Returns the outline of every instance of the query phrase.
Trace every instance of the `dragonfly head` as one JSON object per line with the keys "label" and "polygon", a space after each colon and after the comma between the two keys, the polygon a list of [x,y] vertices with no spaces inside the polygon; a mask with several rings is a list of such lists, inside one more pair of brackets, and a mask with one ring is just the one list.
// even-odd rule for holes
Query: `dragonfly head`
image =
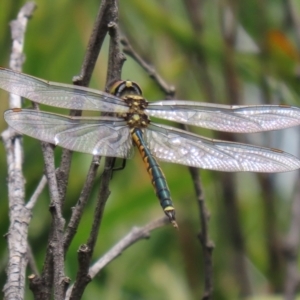
{"label": "dragonfly head", "polygon": [[134,82],[130,81],[118,81],[113,84],[112,85],[110,89],[110,93],[116,96],[121,98],[128,95],[138,95],[142,96],[142,91],[138,84]]}

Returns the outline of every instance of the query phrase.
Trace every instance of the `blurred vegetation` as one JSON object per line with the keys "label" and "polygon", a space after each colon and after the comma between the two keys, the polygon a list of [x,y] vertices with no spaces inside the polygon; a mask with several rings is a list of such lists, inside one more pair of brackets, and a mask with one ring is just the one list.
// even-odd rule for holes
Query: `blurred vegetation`
{"label": "blurred vegetation", "polygon": [[[214,299],[239,299],[245,292],[238,276],[237,255],[241,255],[246,263],[251,299],[275,299],[283,293],[285,265],[282,253],[274,259],[270,253],[268,224],[274,227],[277,242],[284,238],[290,227],[292,203],[297,172],[266,176],[272,185],[272,217],[268,220],[267,196],[260,177],[255,174],[241,173],[232,176],[237,197],[237,218],[244,245],[244,253],[238,253],[232,233],[230,214],[222,186],[223,174],[211,171],[200,171],[206,202],[210,212],[209,233],[216,247],[213,253],[214,283]],[[231,103],[224,68],[227,52],[222,33],[222,18],[226,8],[217,1],[205,1],[199,14],[203,17],[200,28],[193,28],[184,0],[120,0],[120,27],[140,54],[153,65],[168,83],[175,86],[177,99],[196,100],[207,102]],[[199,215],[192,182],[187,168],[178,165],[161,163],[173,196],[180,229],[178,233],[169,226],[152,232],[150,239],[135,244],[109,265],[88,287],[83,299],[157,299],[200,299],[203,292],[203,265],[201,245],[196,237],[200,230]],[[270,1],[248,0],[237,1],[236,18],[239,28],[233,54],[234,67],[238,81],[239,102],[248,104],[269,102],[299,105],[299,42],[283,1]],[[36,0],[38,7],[28,25],[24,52],[26,56],[23,72],[38,77],[57,82],[71,83],[73,76],[79,73],[86,47],[98,9],[100,1],[58,0],[46,1]],[[110,187],[112,192],[106,208],[98,242],[94,255],[95,259],[103,254],[134,226],[141,226],[163,214],[154,194],[146,171],[140,158],[137,154],[134,159],[128,162],[125,170],[115,173]],[[34,210],[28,237],[40,270],[42,268],[51,217],[48,208],[49,202],[48,191],[44,190]],[[43,173],[43,160],[39,142],[24,136],[24,168],[27,201],[35,189]],[[276,133],[235,137],[239,140],[282,149],[299,157],[299,128]],[[75,153],[73,159],[67,199],[64,213],[67,220],[79,196],[92,156]],[[26,2],[5,0],[0,2],[0,66],[8,67],[10,48],[9,22],[16,17],[18,10]],[[74,281],[77,268],[77,248],[85,242],[89,232],[97,194],[98,180],[75,239],[67,255],[66,274]],[[165,97],[152,80],[132,59],[128,57],[123,69],[123,78],[138,81],[147,100],[157,100]],[[9,229],[6,178],[6,163],[4,147],[0,145],[0,182],[1,192],[0,213],[1,217],[0,234],[4,235]],[[107,66],[108,38],[98,59],[91,84],[92,88],[104,89]],[[0,274],[1,287],[5,283],[6,245],[4,238],[0,244],[1,265]],[[8,107],[7,94],[0,90],[0,109],[1,113]],[[204,77],[208,74],[213,93],[212,98]],[[214,133],[192,128],[196,132],[210,136]],[[206,70],[202,69],[199,60],[200,53],[204,59]],[[274,265],[278,266],[279,278],[274,278]],[[6,127],[4,120],[0,118],[0,132]],[[57,149],[56,158],[59,162],[61,149]],[[263,91],[266,87],[269,95],[267,101]],[[28,289],[26,299],[33,299]],[[300,5],[298,1],[297,11],[300,16]]]}

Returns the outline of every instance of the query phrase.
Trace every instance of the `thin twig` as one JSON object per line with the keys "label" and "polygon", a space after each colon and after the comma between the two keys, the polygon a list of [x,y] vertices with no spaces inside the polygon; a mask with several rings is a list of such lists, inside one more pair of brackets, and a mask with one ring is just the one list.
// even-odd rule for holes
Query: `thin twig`
{"label": "thin twig", "polygon": [[[88,86],[96,63],[98,56],[108,29],[107,25],[109,21],[109,15],[107,9],[109,9],[109,5],[107,5],[108,0],[103,0],[101,4],[94,26],[88,45],[87,49],[81,69],[80,75],[74,76],[73,81],[74,85],[84,86]],[[64,199],[66,191],[68,179],[68,175],[70,171],[71,160],[72,156],[72,151],[67,149],[63,149],[61,164],[57,174],[57,178],[59,183],[59,190],[61,198]],[[80,116],[82,111],[71,111],[70,114],[72,116]]]}
{"label": "thin twig", "polygon": [[204,269],[204,275],[205,279],[204,286],[204,290],[202,299],[210,299],[212,294],[213,288],[213,268],[212,253],[214,248],[214,244],[211,240],[209,236],[209,230],[208,226],[210,215],[205,203],[203,191],[201,183],[201,180],[198,169],[189,167],[189,169],[195,188],[199,211],[199,215],[201,226],[201,230],[198,237],[202,246],[203,251]]}
{"label": "thin twig", "polygon": [[77,273],[76,280],[71,294],[70,299],[73,300],[81,299],[81,297],[87,284],[91,281],[88,272],[90,263],[96,243],[98,236],[100,226],[102,219],[104,208],[107,200],[110,194],[109,188],[109,184],[112,174],[112,167],[111,162],[107,157],[104,171],[101,177],[101,181],[99,194],[97,199],[97,203],[94,214],[92,228],[86,245],[82,245],[79,250],[79,255],[78,259],[79,263],[79,269]]}
{"label": "thin twig", "polygon": [[89,41],[87,50],[81,70],[80,75],[75,77],[72,82],[77,85],[88,86],[91,77],[101,48],[105,37],[109,29],[108,26],[109,22],[114,21],[118,21],[111,18],[113,13],[112,8],[110,4],[111,0],[103,0],[99,9],[98,15],[97,15],[92,34]]}
{"label": "thin twig", "polygon": [[[25,195],[24,180],[22,172],[23,154],[22,143],[22,139],[19,135],[14,137],[6,132],[1,135],[5,146],[8,168],[8,182],[9,204],[9,213],[10,223],[9,232],[7,236],[9,254],[8,263],[6,270],[7,274],[7,280],[3,289],[4,295],[4,299],[9,300],[24,299],[25,276],[27,261],[27,244],[28,228],[31,217],[31,211],[25,207],[25,203],[24,199]],[[10,59],[10,68],[20,71],[24,60],[23,54],[24,36],[28,20],[31,16],[35,8],[35,4],[29,1],[21,8],[16,20],[11,22],[12,41],[12,51]],[[14,95],[10,97],[10,107],[21,107],[21,97]]]}
{"label": "thin twig", "polygon": [[142,239],[149,239],[151,231],[166,225],[170,225],[169,219],[166,216],[157,220],[151,222],[145,226],[141,228],[135,227],[112,248],[97,261],[93,265],[89,270],[89,274],[92,279],[106,266],[112,261],[116,258],[121,255],[123,251],[133,244]]}
{"label": "thin twig", "polygon": [[[78,258],[79,264],[79,268],[71,295],[70,294],[70,299],[74,300],[76,299],[80,299],[86,286],[91,281],[88,272],[90,263],[96,243],[105,205],[110,194],[109,185],[112,175],[113,158],[106,158],[104,171],[101,177],[101,183],[93,220],[91,231],[86,245],[82,245],[79,250]],[[104,18],[101,20],[97,20],[96,23],[99,26],[105,26],[106,30],[109,30],[111,37],[109,53],[109,59],[106,86],[113,81],[121,78],[121,68],[124,61],[124,58],[119,49],[119,36],[117,31],[118,13],[118,6],[117,1],[104,1],[101,6],[98,16],[100,18]],[[105,30],[100,28],[97,31],[102,32]]]}
{"label": "thin twig", "polygon": [[64,244],[65,254],[71,242],[77,231],[78,226],[80,221],[83,214],[83,211],[89,198],[94,182],[96,177],[100,162],[100,157],[94,157],[89,169],[85,183],[77,203],[75,207],[73,208],[71,217],[66,229],[64,236]]}
{"label": "thin twig", "polygon": [[54,276],[53,280],[54,290],[54,299],[63,299],[65,291],[65,284],[66,279],[64,271],[64,249],[62,241],[63,241],[63,233],[65,222],[61,212],[62,205],[58,189],[56,175],[54,159],[54,151],[53,146],[47,143],[42,142],[42,150],[44,158],[45,166],[45,173],[47,178],[50,195],[51,202],[50,206],[50,210],[52,215],[52,238],[50,242],[49,248],[52,249],[53,260]]}
{"label": "thin twig", "polygon": [[[56,175],[58,187],[59,194],[61,201],[61,206],[63,207],[65,201],[68,183],[69,176],[71,165],[72,156],[73,152],[71,150],[67,149],[63,149],[62,152],[60,164],[59,168],[56,171]],[[76,115],[77,116],[81,115],[81,112],[70,111],[70,116]]]}
{"label": "thin twig", "polygon": [[[117,21],[116,9],[111,5],[110,1],[102,1],[94,26],[92,34],[90,38],[81,71],[79,76],[75,76],[73,80],[74,84],[83,86],[87,86],[90,80],[99,53],[106,34],[109,30],[109,22]],[[75,234],[81,218],[84,208],[89,196],[96,176],[100,158],[94,157],[92,161],[86,181],[80,195],[79,201],[80,205],[73,210],[71,219],[66,230],[64,242],[65,252],[67,250]]]}
{"label": "thin twig", "polygon": [[32,210],[36,203],[38,199],[38,198],[44,189],[47,183],[47,179],[45,175],[43,175],[38,185],[33,194],[27,203],[26,206],[27,209]]}
{"label": "thin twig", "polygon": [[110,51],[108,64],[107,77],[106,87],[108,88],[110,85],[116,81],[120,80],[121,76],[122,67],[126,59],[126,58],[120,49],[120,37],[117,22],[118,19],[117,12],[113,12],[114,14],[113,19],[114,17],[114,21],[112,21],[108,24],[110,39]]}
{"label": "thin twig", "polygon": [[[169,218],[165,217],[151,222],[145,226],[141,228],[135,227],[124,237],[114,246],[91,266],[88,272],[90,281],[95,277],[95,276],[99,274],[104,267],[105,267],[116,258],[122,254],[126,249],[137,242],[142,239],[147,239],[150,237],[150,233],[154,230],[163,226],[169,224]],[[66,300],[69,300],[73,287],[71,285],[67,292],[66,296]]]}
{"label": "thin twig", "polygon": [[172,99],[174,97],[175,93],[175,87],[168,84],[165,81],[158,73],[153,66],[152,66],[143,59],[132,46],[126,37],[123,35],[120,40],[123,46],[123,51],[137,62],[148,74],[158,85],[161,90],[165,93],[168,99]]}
{"label": "thin twig", "polygon": [[31,248],[30,245],[27,245],[27,253],[28,265],[31,270],[31,272],[39,276],[39,273],[35,259]]}

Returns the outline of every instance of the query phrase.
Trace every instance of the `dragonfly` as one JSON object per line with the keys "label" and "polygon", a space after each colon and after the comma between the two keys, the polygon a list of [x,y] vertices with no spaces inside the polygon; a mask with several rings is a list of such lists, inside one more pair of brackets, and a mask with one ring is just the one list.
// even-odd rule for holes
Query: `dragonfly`
{"label": "dragonfly", "polygon": [[205,169],[235,172],[239,171],[262,172],[270,173],[296,170],[300,168],[300,161],[297,157],[277,149],[260,147],[252,145],[206,138],[190,132],[166,125],[151,122],[150,117],[160,118],[184,124],[193,125],[210,129],[228,132],[248,133],[275,130],[300,125],[300,108],[287,105],[252,105],[234,106],[179,100],[165,100],[149,102],[143,97],[141,89],[137,83],[130,81],[119,81],[113,84],[108,93],[89,88],[47,81],[8,69],[0,68],[0,88],[28,99],[40,104],[74,110],[83,110],[103,112],[109,114],[96,117],[80,117],[68,116],[30,109],[15,108],[7,110],[4,114],[5,120],[15,131],[52,144],[71,150],[100,156],[115,157],[126,159],[131,158],[136,147],[141,155],[151,179],[156,195],[159,200],[163,210],[175,228],[177,225],[169,187],[157,160],[165,161]]}

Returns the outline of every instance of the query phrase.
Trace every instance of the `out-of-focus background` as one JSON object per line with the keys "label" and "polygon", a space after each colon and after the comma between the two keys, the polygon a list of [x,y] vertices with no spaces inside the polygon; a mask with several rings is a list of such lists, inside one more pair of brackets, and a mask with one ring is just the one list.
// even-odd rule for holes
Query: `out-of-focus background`
{"label": "out-of-focus background", "polygon": [[[176,87],[176,99],[233,104],[280,103],[300,106],[299,94],[300,88],[299,31],[300,1],[275,1],[245,0],[227,4],[214,1],[163,0],[120,0],[120,28],[140,55],[153,66],[166,82]],[[251,173],[230,174],[211,171],[200,171],[206,205],[210,211],[209,234],[215,245],[213,256],[214,299],[239,299],[248,296],[252,299],[281,299],[286,287],[287,261],[284,250],[294,220],[292,210],[294,201],[300,201],[295,185],[299,182],[299,172],[274,175],[259,175]],[[202,251],[197,235],[200,230],[199,214],[192,182],[187,168],[180,165],[161,163],[174,199],[180,230],[176,231],[169,226],[152,232],[150,239],[139,242],[128,249],[89,284],[83,299],[170,299],[201,299],[204,282]],[[26,34],[24,73],[56,82],[70,83],[79,72],[100,1],[59,0],[45,1],[37,0],[37,9],[29,22]],[[115,172],[110,187],[112,192],[107,204],[97,246],[94,255],[95,259],[103,254],[134,226],[140,226],[163,215],[140,156],[136,155],[121,172]],[[237,135],[233,136],[216,134],[210,131],[192,128],[193,132],[212,137],[234,139],[238,141],[279,148],[300,157],[299,128],[261,134]],[[39,268],[42,268],[51,217],[48,209],[49,199],[47,188],[34,209],[29,238]],[[43,173],[43,160],[39,141],[24,136],[24,171],[27,200],[31,196]],[[77,200],[92,158],[90,155],[74,153],[64,214],[67,220]],[[24,1],[5,1],[0,2],[0,66],[8,67],[11,44],[9,22],[15,18]],[[74,281],[77,268],[77,248],[85,242],[89,232],[97,194],[97,183],[84,215],[83,221],[67,255],[66,275]],[[139,82],[147,100],[162,100],[165,96],[138,64],[128,57],[123,69],[123,78]],[[8,209],[6,179],[7,173],[3,143],[0,148],[0,237],[8,231]],[[105,88],[108,46],[108,37],[99,57],[90,86],[101,90]],[[4,285],[7,248],[4,237],[0,245],[0,283]],[[8,107],[8,94],[0,90],[0,114]],[[6,122],[0,117],[0,132],[6,128]],[[56,158],[59,163],[61,149],[56,149]],[[32,299],[29,289],[25,299]]]}

